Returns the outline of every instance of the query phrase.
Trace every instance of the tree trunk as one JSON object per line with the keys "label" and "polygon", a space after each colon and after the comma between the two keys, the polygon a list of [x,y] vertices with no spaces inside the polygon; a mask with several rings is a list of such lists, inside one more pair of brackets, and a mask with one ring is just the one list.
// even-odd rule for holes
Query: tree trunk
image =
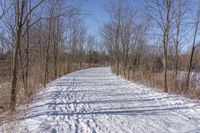
{"label": "tree trunk", "polygon": [[17,86],[17,71],[18,67],[17,69],[18,63],[18,57],[20,48],[21,38],[21,27],[22,29],[21,25],[18,25],[17,37],[16,40],[17,38],[16,42],[16,46],[14,54],[13,65],[12,78],[13,76],[12,80],[12,84],[11,95],[11,105],[10,103],[11,111],[14,112],[15,112],[16,100],[17,90],[16,92]]}
{"label": "tree trunk", "polygon": [[16,101],[17,93],[16,88],[17,90],[17,79],[18,81],[17,77],[18,61],[18,57],[20,49],[21,37],[22,32],[23,22],[22,23],[23,19],[24,9],[26,1],[22,1],[21,5],[20,7],[20,2],[17,0],[15,4],[16,8],[15,12],[17,20],[15,21],[17,21],[17,25],[16,40],[16,45],[14,51],[13,65],[12,78],[12,83],[11,96],[11,100],[10,107],[13,114],[15,111]]}
{"label": "tree trunk", "polygon": [[199,23],[200,13],[200,5],[199,5],[197,13],[197,16],[195,25],[194,34],[192,48],[191,54],[190,58],[188,71],[187,75],[186,84],[186,89],[190,88],[189,87],[190,75],[192,67],[194,52],[195,52],[195,48],[196,38],[198,30]]}
{"label": "tree trunk", "polygon": [[53,47],[54,51],[54,77],[56,80],[57,76],[57,43],[59,42],[55,41],[54,42],[54,49]]}
{"label": "tree trunk", "polygon": [[167,10],[166,14],[167,12],[166,19],[165,27],[163,42],[164,47],[163,50],[164,50],[163,53],[163,58],[164,74],[164,88],[166,92],[170,92],[170,89],[168,88],[167,79],[167,72],[168,56],[168,51],[169,35],[169,28],[170,28],[169,26],[170,22],[169,18],[171,5],[171,0],[166,0],[166,6]]}
{"label": "tree trunk", "polygon": [[51,38],[51,23],[52,15],[49,21],[49,28],[48,39],[46,51],[45,55],[46,53],[45,58],[45,75],[44,79],[45,77],[44,82],[44,84],[45,88],[48,81],[49,75],[48,74],[49,70],[48,69],[49,55],[49,50]]}
{"label": "tree trunk", "polygon": [[29,50],[30,40],[29,25],[29,21],[30,21],[28,18],[27,23],[27,40],[26,55],[26,62],[25,66],[26,64],[25,69],[25,81],[24,85],[25,93],[26,100],[29,100],[27,99],[28,97],[28,83],[29,69]]}
{"label": "tree trunk", "polygon": [[181,19],[180,21],[181,17],[181,0],[178,0],[178,13],[176,21],[176,30],[177,30],[176,34],[175,49],[175,75],[174,73],[175,77],[177,77],[178,71],[178,66],[179,56],[178,52],[179,48],[179,37],[180,29],[180,25]]}

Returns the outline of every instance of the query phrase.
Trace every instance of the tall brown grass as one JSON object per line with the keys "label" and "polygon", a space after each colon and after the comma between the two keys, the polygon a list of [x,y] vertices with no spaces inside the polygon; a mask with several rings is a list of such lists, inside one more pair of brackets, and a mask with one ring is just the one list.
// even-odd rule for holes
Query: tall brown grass
{"label": "tall brown grass", "polygon": [[[121,64],[120,66],[119,73],[125,78],[129,80],[132,80],[139,83],[144,84],[153,88],[164,90],[164,80],[163,73],[161,72],[154,72],[151,70],[143,67],[137,68],[139,67],[133,68],[126,68],[124,74],[124,68]],[[190,83],[190,87],[188,88],[186,88],[186,75],[182,75],[177,77],[174,76],[173,72],[169,73],[168,72],[168,76],[167,80],[168,86],[170,89],[170,93],[180,94],[193,99],[200,99],[200,86],[198,86],[196,85],[198,81],[192,77]],[[112,68],[113,73],[117,73],[117,69],[115,65],[113,65]]]}
{"label": "tall brown grass", "polygon": [[[28,99],[25,99],[25,91],[23,85],[23,83],[21,79],[18,80],[17,95],[17,106],[24,105],[28,105],[32,100],[36,92],[43,88],[44,86],[44,71],[40,64],[32,64],[30,68],[30,71],[28,79],[28,93],[27,95]],[[1,113],[7,112],[9,113],[10,98],[11,92],[11,78],[6,79],[8,80],[2,80],[0,83],[0,123],[1,125],[1,122],[7,119],[8,121],[8,117],[5,116]],[[58,78],[66,74],[82,69],[88,68],[90,64],[86,63],[85,63],[80,66],[79,64],[75,63],[71,63],[70,67],[67,63],[66,65],[60,64],[59,67],[58,71],[59,75],[57,78]],[[55,79],[53,71],[53,64],[49,64],[49,82]],[[23,112],[15,112],[18,113],[25,113]],[[0,78],[4,78],[2,77],[0,77]]]}

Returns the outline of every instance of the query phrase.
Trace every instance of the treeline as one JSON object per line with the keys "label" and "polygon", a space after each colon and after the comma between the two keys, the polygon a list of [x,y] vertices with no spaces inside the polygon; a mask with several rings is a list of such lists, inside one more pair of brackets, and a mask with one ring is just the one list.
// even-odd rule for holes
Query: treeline
{"label": "treeline", "polygon": [[141,81],[155,87],[163,88],[167,92],[173,92],[187,94],[192,97],[199,97],[199,81],[200,59],[199,38],[198,31],[199,33],[200,3],[196,1],[180,0],[153,0],[145,1],[145,3],[140,2],[137,6],[129,1],[113,0],[107,1],[106,10],[110,19],[103,27],[101,30],[101,35],[110,58],[112,69],[117,75],[122,75],[126,78]]}
{"label": "treeline", "polygon": [[[35,89],[45,86],[50,81],[70,72],[80,69],[93,66],[104,65],[106,56],[105,53],[100,53],[97,40],[94,36],[87,34],[87,30],[83,20],[85,14],[81,7],[81,4],[63,0],[0,0],[0,44],[1,54],[0,52],[1,60],[0,67],[3,71],[5,67],[6,74],[1,74],[1,83],[7,83],[5,86],[1,87],[0,93],[1,93],[0,97],[1,103],[0,107],[5,110],[9,109],[13,112],[15,112],[17,106],[22,103],[27,103],[30,99]],[[6,62],[6,65],[3,63]]]}

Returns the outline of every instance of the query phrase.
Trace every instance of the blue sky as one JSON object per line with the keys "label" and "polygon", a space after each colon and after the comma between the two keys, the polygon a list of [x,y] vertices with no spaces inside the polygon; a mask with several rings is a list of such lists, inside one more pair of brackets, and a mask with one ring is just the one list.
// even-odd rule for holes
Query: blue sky
{"label": "blue sky", "polygon": [[[105,23],[109,20],[109,17],[106,11],[105,10],[105,6],[108,1],[109,0],[80,0],[78,1],[82,1],[82,7],[85,12],[89,14],[84,17],[85,24],[87,27],[87,33],[90,34],[95,35],[98,40],[101,40],[101,38],[99,34],[99,28]],[[145,12],[144,8],[140,8],[143,7],[144,7],[144,5],[151,3],[150,0],[126,0],[128,1],[135,7],[137,12],[142,14],[143,13]],[[199,1],[200,0],[193,0],[193,5],[191,5],[193,11],[189,11],[193,13],[191,14],[189,14],[189,20],[192,21],[194,20],[191,18],[195,17],[191,15],[196,13],[195,3]],[[186,35],[188,36],[189,36],[188,34]],[[186,36],[184,37],[187,38]],[[189,38],[191,37],[187,37]],[[188,39],[190,40],[192,39]]]}
{"label": "blue sky", "polygon": [[86,16],[85,17],[85,23],[88,29],[88,34],[92,34],[93,35],[98,36],[99,28],[101,26],[107,21],[108,21],[108,16],[104,9],[105,5],[107,0],[87,0],[87,2],[83,4],[83,9],[88,13],[90,14]]}
{"label": "blue sky", "polygon": [[[105,6],[108,1],[109,0],[85,0],[85,3],[83,3],[83,10],[84,10],[91,15],[86,15],[84,21],[85,19],[85,23],[88,29],[88,34],[91,34],[97,36],[98,40],[100,38],[99,35],[99,27],[100,27],[109,20],[109,17],[105,10]],[[129,2],[133,4],[133,6],[136,6],[136,8],[141,6],[144,1],[142,0],[128,0]]]}

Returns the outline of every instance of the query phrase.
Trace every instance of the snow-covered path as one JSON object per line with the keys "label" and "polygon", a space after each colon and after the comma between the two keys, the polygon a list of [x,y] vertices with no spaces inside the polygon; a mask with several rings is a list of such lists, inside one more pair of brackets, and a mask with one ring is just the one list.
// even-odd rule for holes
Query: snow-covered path
{"label": "snow-covered path", "polygon": [[160,91],[149,88],[142,85],[135,84],[114,75],[108,67],[103,68],[94,68],[78,71],[65,76],[50,83],[47,88],[40,92],[34,100],[34,101],[28,109],[28,114],[20,120],[20,128],[15,128],[15,132],[20,132],[20,130],[24,132],[31,132],[38,133],[42,132],[53,133],[68,133],[72,132],[79,133],[105,133],[110,132],[112,133],[117,132],[121,133],[156,132],[162,133],[163,132],[200,132],[200,103],[175,95],[169,95]]}

